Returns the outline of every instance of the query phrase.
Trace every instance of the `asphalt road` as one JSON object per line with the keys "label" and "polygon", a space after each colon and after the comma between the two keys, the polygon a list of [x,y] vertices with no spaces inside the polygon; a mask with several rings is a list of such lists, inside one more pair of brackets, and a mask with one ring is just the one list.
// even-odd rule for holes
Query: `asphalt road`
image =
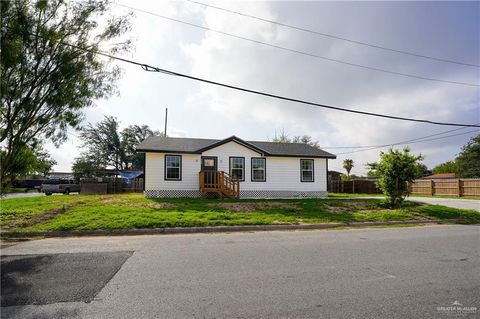
{"label": "asphalt road", "polygon": [[[2,255],[44,254],[70,253],[74,257],[78,253],[100,253],[116,251],[134,251],[120,269],[91,302],[67,302],[39,305],[7,306],[1,309],[2,318],[325,318],[449,318],[458,316],[476,318],[480,317],[480,226],[474,225],[466,226],[454,225],[406,228],[338,230],[213,234],[47,239],[20,243],[2,250]],[[50,274],[54,283],[56,275],[68,279],[68,275]],[[90,279],[85,279],[85,283],[96,278],[93,271]],[[63,281],[60,286],[70,284]]]}
{"label": "asphalt road", "polygon": [[33,255],[2,256],[1,263],[1,306],[10,306],[34,304],[47,304],[77,301],[90,302],[113,276],[130,256],[132,252],[112,252],[104,253],[96,252],[92,253],[77,253]]}

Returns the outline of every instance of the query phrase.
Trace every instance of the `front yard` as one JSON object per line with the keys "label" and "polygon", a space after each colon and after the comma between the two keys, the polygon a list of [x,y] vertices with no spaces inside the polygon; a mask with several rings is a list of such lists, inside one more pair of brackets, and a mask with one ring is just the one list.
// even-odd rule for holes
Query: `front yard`
{"label": "front yard", "polygon": [[377,221],[396,221],[438,219],[460,219],[462,223],[480,223],[480,215],[478,211],[457,209],[440,206],[408,202],[400,209],[393,210],[385,208],[381,199],[302,199],[280,200],[216,200],[194,199],[147,199],[141,194],[124,194],[120,195],[60,195],[26,198],[2,199],[0,211],[2,232],[62,231],[71,230],[105,230],[139,228],[183,227],[204,226],[237,225],[298,224],[302,224]]}

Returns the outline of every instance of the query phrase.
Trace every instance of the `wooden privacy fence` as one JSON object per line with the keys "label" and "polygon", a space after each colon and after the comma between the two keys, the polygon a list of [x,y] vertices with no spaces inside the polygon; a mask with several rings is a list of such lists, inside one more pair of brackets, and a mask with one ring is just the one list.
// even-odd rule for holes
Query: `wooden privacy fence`
{"label": "wooden privacy fence", "polygon": [[452,196],[480,196],[480,179],[446,179],[444,180],[416,180],[411,186],[411,194],[435,196],[435,195]]}
{"label": "wooden privacy fence", "polygon": [[136,178],[132,180],[129,184],[126,179],[110,177],[106,178],[97,178],[81,179],[81,193],[99,194],[103,194],[107,193],[110,194],[114,193],[133,192],[143,192],[144,178]]}
{"label": "wooden privacy fence", "polygon": [[376,184],[376,180],[372,180],[351,180],[347,181],[335,180],[331,180],[328,182],[327,189],[329,192],[346,193],[350,193],[373,194],[377,194],[381,193]]}

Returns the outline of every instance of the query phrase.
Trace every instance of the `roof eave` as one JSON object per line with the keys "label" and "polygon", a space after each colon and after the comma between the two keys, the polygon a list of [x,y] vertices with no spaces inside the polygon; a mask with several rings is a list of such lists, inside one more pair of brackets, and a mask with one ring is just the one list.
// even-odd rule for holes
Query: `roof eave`
{"label": "roof eave", "polygon": [[201,153],[208,150],[212,149],[232,141],[237,143],[258,153],[262,155],[270,155],[269,153],[262,149],[235,136],[232,136],[225,139],[207,146],[196,151]]}
{"label": "roof eave", "polygon": [[190,154],[201,154],[197,151],[188,151],[170,150],[152,149],[136,149],[137,152],[142,153],[167,153]]}

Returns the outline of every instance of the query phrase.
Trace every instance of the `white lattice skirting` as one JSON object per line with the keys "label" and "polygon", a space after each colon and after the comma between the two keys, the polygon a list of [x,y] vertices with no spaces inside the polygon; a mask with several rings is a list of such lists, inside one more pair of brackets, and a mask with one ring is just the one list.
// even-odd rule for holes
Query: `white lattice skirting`
{"label": "white lattice skirting", "polygon": [[197,190],[198,191],[192,190],[145,190],[144,195],[145,193],[145,197],[150,198],[194,198],[201,197],[201,192]]}
{"label": "white lattice skirting", "polygon": [[[260,190],[256,191],[255,190],[251,191],[240,191],[240,197],[243,198],[287,198],[324,198],[329,194],[325,191],[268,191]],[[201,197],[201,192],[193,190],[145,190],[145,197],[150,198],[190,198]]]}
{"label": "white lattice skirting", "polygon": [[263,191],[253,191],[240,191],[240,198],[265,198],[263,199],[271,198],[324,198],[328,196],[328,193],[325,191]]}

